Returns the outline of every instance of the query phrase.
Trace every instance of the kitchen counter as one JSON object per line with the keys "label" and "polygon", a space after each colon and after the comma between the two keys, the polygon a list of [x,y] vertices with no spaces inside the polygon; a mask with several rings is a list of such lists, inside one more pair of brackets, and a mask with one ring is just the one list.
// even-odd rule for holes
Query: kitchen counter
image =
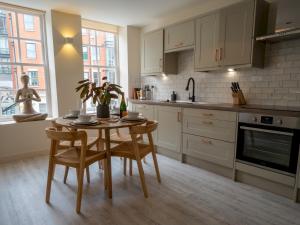
{"label": "kitchen counter", "polygon": [[249,105],[251,104],[243,105],[235,105],[227,103],[210,103],[200,102],[196,103],[180,102],[171,102],[155,100],[136,100],[130,99],[129,101],[134,104],[143,104],[156,105],[176,107],[189,108],[203,109],[214,110],[231,111],[236,112],[243,112],[263,114],[270,115],[275,115],[295,117],[300,117],[300,107],[289,107],[279,106],[257,105]]}

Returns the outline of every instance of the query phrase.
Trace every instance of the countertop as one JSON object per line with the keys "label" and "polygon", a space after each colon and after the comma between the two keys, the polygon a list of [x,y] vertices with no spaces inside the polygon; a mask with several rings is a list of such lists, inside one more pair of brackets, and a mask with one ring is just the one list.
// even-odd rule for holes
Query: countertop
{"label": "countertop", "polygon": [[227,103],[205,103],[197,104],[178,102],[180,103],[174,102],[170,102],[155,100],[136,100],[130,99],[129,101],[134,104],[143,104],[156,105],[176,107],[189,108],[203,109],[214,110],[230,111],[237,112],[244,112],[261,114],[268,115],[276,115],[292,117],[300,117],[300,107],[289,107],[279,106],[257,105],[253,105],[249,104],[245,105],[235,105]]}

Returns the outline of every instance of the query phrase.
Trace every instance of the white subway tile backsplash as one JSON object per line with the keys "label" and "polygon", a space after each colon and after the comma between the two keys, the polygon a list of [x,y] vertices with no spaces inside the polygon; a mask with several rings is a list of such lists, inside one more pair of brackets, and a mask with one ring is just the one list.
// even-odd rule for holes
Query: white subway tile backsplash
{"label": "white subway tile backsplash", "polygon": [[194,66],[193,51],[184,51],[179,54],[179,75],[170,75],[165,78],[159,76],[153,77],[142,77],[141,81],[142,85],[148,84],[156,86],[154,95],[155,99],[169,99],[173,89],[177,94],[178,99],[187,99],[189,94],[185,89],[189,76],[195,79],[195,89],[196,100],[200,101],[232,103],[230,86],[231,82],[238,81],[245,94],[246,99],[249,104],[282,105],[280,106],[300,106],[300,40],[292,40],[273,44],[267,45],[265,68],[261,69],[253,68],[249,69],[241,69],[235,72],[215,71],[206,73],[202,72],[194,72]]}

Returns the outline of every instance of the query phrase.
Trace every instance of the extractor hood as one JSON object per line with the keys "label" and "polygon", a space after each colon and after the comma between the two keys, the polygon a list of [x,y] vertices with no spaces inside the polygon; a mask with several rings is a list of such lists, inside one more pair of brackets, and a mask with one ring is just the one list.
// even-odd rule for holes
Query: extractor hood
{"label": "extractor hood", "polygon": [[300,38],[300,0],[275,0],[271,2],[269,13],[268,30],[268,34],[263,36],[257,37],[256,40],[259,41],[277,42],[279,41],[291,39]]}

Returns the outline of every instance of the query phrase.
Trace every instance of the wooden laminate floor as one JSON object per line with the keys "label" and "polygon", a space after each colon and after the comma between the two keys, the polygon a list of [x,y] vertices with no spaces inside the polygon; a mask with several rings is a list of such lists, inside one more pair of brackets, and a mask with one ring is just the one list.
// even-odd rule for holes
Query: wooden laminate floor
{"label": "wooden laminate floor", "polygon": [[103,186],[103,175],[99,170],[96,165],[91,167],[91,182],[89,186],[85,181],[81,215],[77,215],[75,211],[76,191],[76,179],[74,170],[70,170],[68,184],[63,184],[63,167],[57,167],[51,195],[51,204],[47,205],[44,200],[48,159],[44,156],[33,158],[0,165],[0,225],[71,225],[83,224],[92,225],[96,224],[131,225],[137,224],[142,225],[204,225],[208,224],[215,225],[287,225],[300,224],[300,204],[296,204],[290,200],[244,184],[236,183],[229,179],[217,175],[176,161],[162,156],[158,157],[162,179],[162,184],[157,183],[151,158],[148,158],[147,163],[144,167],[150,198],[145,199],[141,190],[136,167],[134,167],[134,177],[122,176],[122,161],[117,158],[113,159],[113,199],[108,199]]}

